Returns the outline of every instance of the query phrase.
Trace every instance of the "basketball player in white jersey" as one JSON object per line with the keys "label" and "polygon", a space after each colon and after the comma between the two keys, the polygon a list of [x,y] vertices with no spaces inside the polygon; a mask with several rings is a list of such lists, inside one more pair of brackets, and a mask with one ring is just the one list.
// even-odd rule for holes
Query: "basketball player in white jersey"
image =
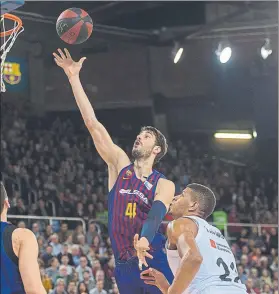
{"label": "basketball player in white jersey", "polygon": [[168,224],[167,233],[168,239],[166,246],[168,261],[172,271],[175,277],[173,282],[170,286],[162,273],[154,269],[150,268],[141,273],[141,277],[146,284],[155,285],[165,294],[246,294],[246,287],[241,282],[238,276],[235,258],[227,242],[219,229],[208,224],[206,220],[213,212],[216,204],[216,199],[214,193],[208,188],[199,184],[189,184],[181,195],[176,196],[173,201],[170,208],[170,212],[176,220]]}

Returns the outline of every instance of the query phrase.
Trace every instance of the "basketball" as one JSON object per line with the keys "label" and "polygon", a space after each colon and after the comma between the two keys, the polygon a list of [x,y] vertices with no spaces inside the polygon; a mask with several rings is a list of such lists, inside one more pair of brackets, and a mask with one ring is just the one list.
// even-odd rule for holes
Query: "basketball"
{"label": "basketball", "polygon": [[93,29],[93,22],[91,18],[85,10],[78,8],[69,8],[61,13],[56,23],[56,27],[57,33],[61,39],[65,42],[69,44],[80,44],[84,42],[91,36]]}

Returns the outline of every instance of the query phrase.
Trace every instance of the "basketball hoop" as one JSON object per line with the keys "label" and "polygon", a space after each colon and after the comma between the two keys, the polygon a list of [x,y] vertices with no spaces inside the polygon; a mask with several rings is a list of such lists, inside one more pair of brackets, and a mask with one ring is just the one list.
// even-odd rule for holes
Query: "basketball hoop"
{"label": "basketball hoop", "polygon": [[[22,25],[22,20],[18,17],[14,15],[6,13],[7,14],[2,15],[0,23],[1,23],[1,31],[0,35],[1,39],[1,46],[0,50],[1,54],[1,92],[5,92],[6,91],[4,81],[3,83],[4,66],[5,60],[8,53],[12,47],[19,34],[24,31],[24,29]],[[5,20],[7,20],[7,19],[14,22],[13,28],[12,29],[6,30],[5,24]]]}

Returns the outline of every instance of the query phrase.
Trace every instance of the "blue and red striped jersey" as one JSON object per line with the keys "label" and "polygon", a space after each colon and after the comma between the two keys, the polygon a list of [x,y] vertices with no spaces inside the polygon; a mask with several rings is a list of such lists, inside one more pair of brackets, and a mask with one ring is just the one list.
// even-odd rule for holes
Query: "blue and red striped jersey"
{"label": "blue and red striped jersey", "polygon": [[[136,177],[133,164],[132,164],[122,169],[113,188],[109,193],[108,201],[109,217],[109,234],[114,254],[116,259],[126,260],[135,255],[137,255],[133,246],[133,238],[136,233],[140,234],[142,227],[154,200],[157,183],[160,178],[164,178],[166,177],[154,169],[152,173],[144,182]],[[161,233],[157,232],[151,245],[152,250],[159,250],[163,248],[165,243],[165,238]]]}

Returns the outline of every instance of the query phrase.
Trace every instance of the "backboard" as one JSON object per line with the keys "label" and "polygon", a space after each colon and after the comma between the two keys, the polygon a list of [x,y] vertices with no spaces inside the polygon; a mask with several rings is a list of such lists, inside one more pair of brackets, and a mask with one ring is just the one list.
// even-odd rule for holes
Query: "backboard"
{"label": "backboard", "polygon": [[1,15],[6,14],[4,13],[8,13],[18,8],[24,4],[24,0],[15,0],[5,1],[5,0],[3,1],[1,0]]}

